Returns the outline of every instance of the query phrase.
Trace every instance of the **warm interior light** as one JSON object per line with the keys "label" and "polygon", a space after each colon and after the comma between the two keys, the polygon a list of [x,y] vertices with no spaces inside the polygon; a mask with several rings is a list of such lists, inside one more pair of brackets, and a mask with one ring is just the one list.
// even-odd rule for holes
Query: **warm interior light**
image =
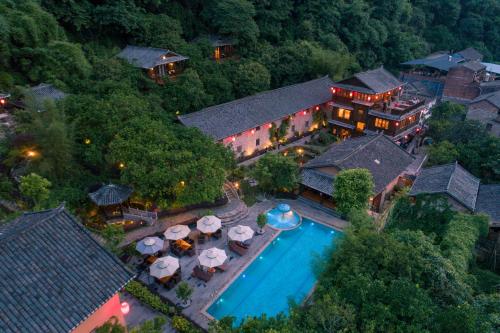
{"label": "warm interior light", "polygon": [[237,182],[235,182],[234,185],[236,188],[239,188],[239,183]]}
{"label": "warm interior light", "polygon": [[122,162],[119,163],[119,168],[122,169],[125,167],[125,164]]}
{"label": "warm interior light", "polygon": [[353,97],[353,93],[351,91],[349,94],[349,97]]}
{"label": "warm interior light", "polygon": [[34,157],[36,156],[36,152],[32,150],[28,150],[26,153],[27,156],[30,157]]}
{"label": "warm interior light", "polygon": [[89,138],[85,138],[84,141],[84,143],[88,145],[89,143],[90,145],[91,141]]}
{"label": "warm interior light", "polygon": [[183,181],[180,182],[181,186],[185,186],[185,182]]}

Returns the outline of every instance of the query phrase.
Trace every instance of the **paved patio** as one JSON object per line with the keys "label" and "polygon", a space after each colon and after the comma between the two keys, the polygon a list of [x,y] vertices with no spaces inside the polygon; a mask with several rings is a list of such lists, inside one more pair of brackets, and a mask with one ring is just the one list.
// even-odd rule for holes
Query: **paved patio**
{"label": "paved patio", "polygon": [[[203,250],[214,246],[225,250],[228,255],[228,262],[229,269],[225,272],[216,272],[214,277],[207,283],[192,277],[191,273],[193,269],[198,263],[197,256],[190,257],[185,255],[180,259],[182,272],[182,280],[188,282],[193,289],[192,299],[193,301],[191,306],[183,310],[183,313],[203,328],[207,329],[210,318],[202,311],[210,304],[229,286],[233,279],[237,277],[241,271],[245,269],[253,260],[280,232],[268,227],[263,235],[255,235],[252,243],[247,254],[241,257],[230,251],[227,245],[227,233],[229,226],[223,228],[223,236],[218,240],[212,240],[202,245],[197,244],[197,252],[198,254]],[[302,203],[294,200],[282,200],[276,201],[272,200],[258,203],[249,208],[249,215],[237,223],[238,224],[250,226],[254,230],[258,229],[256,221],[258,215],[275,206],[279,202],[286,202],[301,215],[305,216],[338,229],[344,229],[348,223],[319,210]],[[175,303],[179,302],[175,294],[175,288],[170,291],[162,287],[158,287],[158,293]],[[155,281],[148,276],[147,272],[143,272],[138,279],[147,284],[151,284]]]}

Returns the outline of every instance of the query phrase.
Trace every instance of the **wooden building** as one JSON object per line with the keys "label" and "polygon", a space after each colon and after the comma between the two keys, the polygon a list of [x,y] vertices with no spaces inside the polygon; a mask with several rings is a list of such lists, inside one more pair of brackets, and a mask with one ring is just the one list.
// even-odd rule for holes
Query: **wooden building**
{"label": "wooden building", "polygon": [[425,99],[414,96],[408,97],[403,94],[403,83],[381,67],[370,71],[358,73],[351,77],[333,84],[332,89],[332,101],[333,111],[330,122],[333,134],[343,138],[362,135],[368,133],[382,132],[395,140],[418,130],[421,113],[427,110],[428,106]]}
{"label": "wooden building", "polygon": [[212,58],[217,61],[233,58],[235,54],[235,45],[233,39],[229,37],[225,37],[216,35],[211,35],[207,37],[213,49]]}
{"label": "wooden building", "polygon": [[445,101],[451,101],[463,104],[466,104],[480,95],[481,91],[480,86],[481,82],[485,81],[486,77],[486,66],[476,61],[469,61],[450,68],[446,76],[445,81],[442,99]]}
{"label": "wooden building", "polygon": [[0,92],[0,108],[4,108],[7,104],[9,97],[10,99],[10,94],[6,93],[4,93]]}
{"label": "wooden building", "polygon": [[332,198],[335,188],[335,178],[339,171],[344,170],[358,168],[368,169],[372,175],[375,184],[374,194],[371,200],[371,210],[380,211],[388,197],[398,183],[404,181],[405,172],[414,161],[414,158],[385,135],[377,134],[348,139],[331,145],[327,151],[305,164],[301,171],[302,196],[327,206],[335,205]]}
{"label": "wooden building", "polygon": [[314,113],[323,112],[331,115],[331,88],[334,82],[326,76],[322,78],[277,89],[263,92],[226,103],[209,107],[197,112],[179,116],[180,122],[186,126],[198,128],[205,134],[233,150],[237,158],[248,158],[267,150],[274,145],[271,139],[271,130],[278,128],[284,123],[288,124],[286,133],[279,143],[283,144],[290,140],[303,136],[319,128],[314,122]]}
{"label": "wooden building", "polygon": [[498,91],[481,95],[470,102],[468,106],[467,119],[474,120],[478,121],[483,124],[490,133],[495,136],[500,137],[500,90]]}
{"label": "wooden building", "polygon": [[500,227],[500,184],[481,184],[479,179],[475,177],[457,163],[457,162],[449,164],[436,166],[423,169],[417,176],[410,190],[409,195],[412,196],[435,194],[436,195],[444,195],[452,208],[458,211],[473,213],[482,213],[487,214],[490,218],[490,227]]}
{"label": "wooden building", "polygon": [[116,56],[125,60],[134,66],[146,70],[149,77],[162,84],[164,77],[173,78],[184,70],[185,64],[189,58],[169,50],[157,48],[134,46],[128,45]]}

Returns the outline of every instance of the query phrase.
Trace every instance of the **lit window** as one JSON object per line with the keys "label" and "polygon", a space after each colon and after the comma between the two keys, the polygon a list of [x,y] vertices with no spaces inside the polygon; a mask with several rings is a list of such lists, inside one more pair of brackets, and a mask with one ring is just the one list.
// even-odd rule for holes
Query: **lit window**
{"label": "lit window", "polygon": [[357,122],[356,126],[356,130],[361,132],[364,131],[364,130],[366,126],[367,125],[363,122]]}
{"label": "lit window", "polygon": [[338,118],[340,118],[348,120],[350,119],[351,112],[352,111],[340,108],[338,110]]}
{"label": "lit window", "polygon": [[388,129],[389,127],[389,121],[384,119],[378,118],[376,118],[375,121],[375,127],[384,129]]}

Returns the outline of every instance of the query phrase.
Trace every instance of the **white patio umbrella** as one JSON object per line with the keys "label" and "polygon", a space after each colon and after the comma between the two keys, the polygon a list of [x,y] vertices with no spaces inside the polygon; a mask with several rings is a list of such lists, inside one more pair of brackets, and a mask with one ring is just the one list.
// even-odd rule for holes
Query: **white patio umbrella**
{"label": "white patio umbrella", "polygon": [[177,258],[170,256],[166,256],[157,259],[150,267],[150,275],[160,279],[164,277],[173,275],[177,270],[180,266],[179,261]]}
{"label": "white patio umbrella", "polygon": [[164,241],[161,239],[157,237],[146,237],[137,243],[136,248],[136,250],[142,254],[153,254],[163,249]]}
{"label": "white patio umbrella", "polygon": [[231,240],[236,241],[243,242],[247,240],[252,238],[254,234],[254,230],[247,226],[238,225],[229,229],[228,236]]}
{"label": "white patio umbrella", "polygon": [[207,267],[211,268],[216,267],[222,265],[227,258],[227,256],[224,250],[214,247],[213,248],[207,249],[202,251],[200,255],[199,254],[198,259],[201,265]]}
{"label": "white patio umbrella", "polygon": [[215,216],[211,215],[207,216],[205,216],[198,220],[197,223],[197,229],[203,233],[213,233],[219,229],[221,228],[221,220]]}
{"label": "white patio umbrella", "polygon": [[174,225],[176,226],[169,227],[164,233],[165,238],[169,240],[177,240],[182,239],[188,236],[190,232],[190,230],[188,226],[184,225]]}

